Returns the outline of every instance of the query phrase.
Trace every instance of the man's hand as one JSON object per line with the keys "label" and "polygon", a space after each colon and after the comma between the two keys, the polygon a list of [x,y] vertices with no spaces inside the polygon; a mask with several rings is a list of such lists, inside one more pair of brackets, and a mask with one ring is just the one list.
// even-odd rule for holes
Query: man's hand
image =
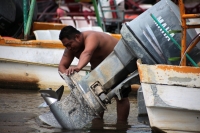
{"label": "man's hand", "polygon": [[73,74],[75,71],[77,72],[81,71],[79,70],[81,69],[76,66],[72,66],[67,69],[65,71],[66,74],[69,75]]}

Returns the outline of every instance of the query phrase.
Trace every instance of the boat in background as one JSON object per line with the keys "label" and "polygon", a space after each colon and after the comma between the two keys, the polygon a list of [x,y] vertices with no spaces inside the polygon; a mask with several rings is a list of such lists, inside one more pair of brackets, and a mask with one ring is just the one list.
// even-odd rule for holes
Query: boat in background
{"label": "boat in background", "polygon": [[30,41],[22,41],[18,39],[5,38],[1,37],[0,38],[0,87],[2,88],[6,88],[29,89],[34,89],[47,88],[47,86],[57,87],[65,84],[59,76],[57,71],[58,62],[62,55],[63,51],[61,43],[57,41],[38,41],[34,40]]}
{"label": "boat in background", "polygon": [[[56,23],[34,22],[33,27],[33,31],[43,30],[44,32],[51,31],[57,31],[52,33],[54,34],[53,37],[45,40],[23,40],[7,37],[0,37],[0,88],[28,89],[42,89],[50,87],[53,89],[57,89],[63,84],[67,90],[66,82],[62,79],[58,73],[58,65],[62,56],[64,51],[64,47],[61,42],[58,38],[59,34],[59,30],[65,26],[64,24]],[[90,64],[88,64],[84,69],[78,73],[83,76],[90,70]],[[118,39],[122,36],[119,34],[109,34]],[[72,63],[72,65],[77,65],[78,59],[75,58]],[[41,34],[42,37],[47,36],[47,34]]]}

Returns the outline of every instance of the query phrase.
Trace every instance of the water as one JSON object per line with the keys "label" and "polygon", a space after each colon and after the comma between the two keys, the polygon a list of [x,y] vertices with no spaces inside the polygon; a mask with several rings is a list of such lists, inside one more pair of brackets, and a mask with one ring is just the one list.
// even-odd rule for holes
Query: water
{"label": "water", "polygon": [[[49,108],[38,108],[39,105],[44,101],[39,92],[35,90],[20,90],[4,89],[0,89],[0,133],[17,132],[21,133],[26,132],[34,132],[32,133],[39,132],[50,132],[81,133],[152,133],[151,129],[148,124],[148,120],[147,122],[145,117],[142,123],[138,121],[137,101],[136,94],[132,92],[129,96],[130,104],[130,113],[127,122],[116,122],[116,111],[115,100],[112,100],[112,104],[109,104],[107,109],[104,114],[104,119],[96,119],[92,121],[90,127],[80,130],[71,130],[73,131],[58,129],[60,128],[54,128],[44,123],[39,120],[38,116],[44,113],[49,111]],[[62,98],[69,94],[69,92],[65,91]]]}

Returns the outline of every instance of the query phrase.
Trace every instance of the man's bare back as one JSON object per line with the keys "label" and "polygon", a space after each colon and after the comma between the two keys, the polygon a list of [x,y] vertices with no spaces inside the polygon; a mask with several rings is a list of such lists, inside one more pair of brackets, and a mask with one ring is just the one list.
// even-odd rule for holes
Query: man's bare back
{"label": "man's bare back", "polygon": [[[101,32],[91,31],[86,31],[81,33],[83,33],[84,40],[84,44],[88,42],[89,41],[93,42],[93,41],[98,43],[98,46],[94,52],[92,58],[91,57],[90,62],[92,69],[93,69],[101,63],[113,50],[118,41],[117,39],[107,34]],[[91,44],[92,46],[92,43]]]}

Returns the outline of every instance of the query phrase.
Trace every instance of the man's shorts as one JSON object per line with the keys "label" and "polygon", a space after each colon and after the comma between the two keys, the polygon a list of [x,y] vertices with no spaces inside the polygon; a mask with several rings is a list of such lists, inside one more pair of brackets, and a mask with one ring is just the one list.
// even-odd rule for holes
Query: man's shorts
{"label": "man's shorts", "polygon": [[121,91],[122,98],[127,98],[129,94],[131,91],[131,86],[126,86],[128,87],[124,87],[122,93]]}

